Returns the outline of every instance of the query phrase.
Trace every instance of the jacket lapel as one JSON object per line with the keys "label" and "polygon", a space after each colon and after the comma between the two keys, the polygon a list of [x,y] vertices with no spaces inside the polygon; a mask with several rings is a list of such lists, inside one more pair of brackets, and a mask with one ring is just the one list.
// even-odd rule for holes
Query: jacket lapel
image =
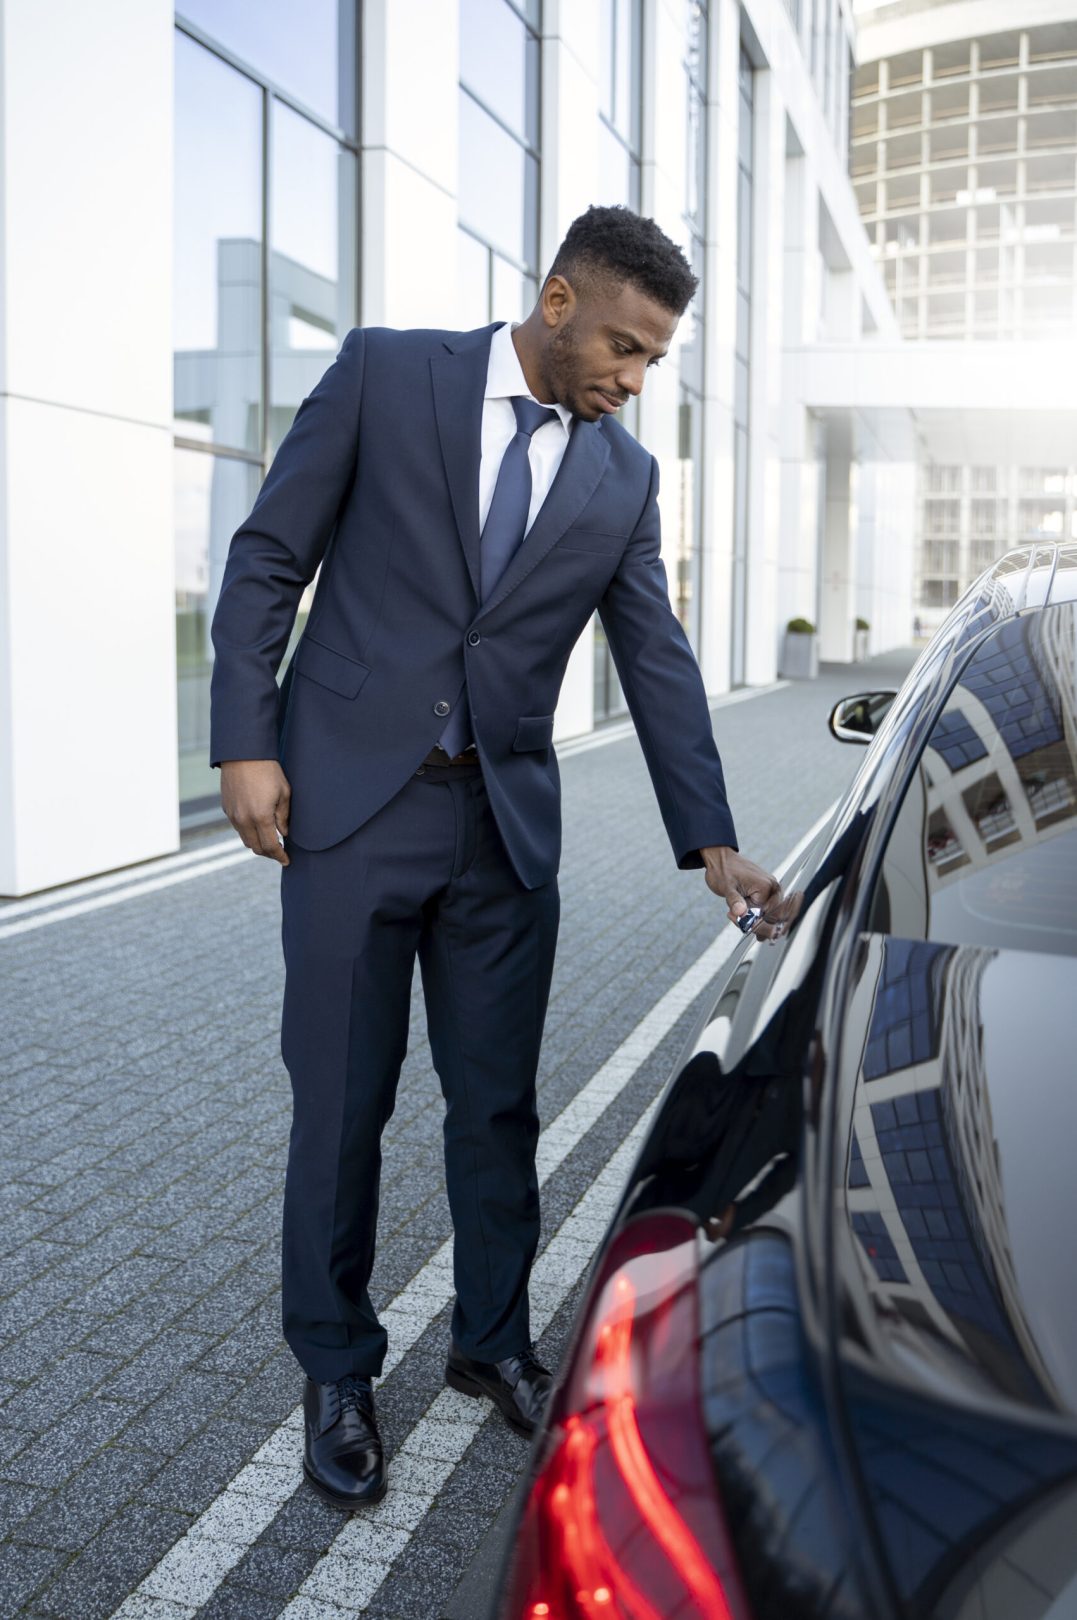
{"label": "jacket lapel", "polygon": [[481,606],[483,616],[495,608],[538,564],[582,510],[598,485],[609,457],[609,444],[601,430],[601,424],[575,419],[570,438],[557,473],[531,528],[507,566],[492,594]]}
{"label": "jacket lapel", "polygon": [[476,599],[480,593],[479,552],[479,473],[483,408],[492,334],[500,322],[453,339],[445,353],[430,360],[437,427],[453,509]]}

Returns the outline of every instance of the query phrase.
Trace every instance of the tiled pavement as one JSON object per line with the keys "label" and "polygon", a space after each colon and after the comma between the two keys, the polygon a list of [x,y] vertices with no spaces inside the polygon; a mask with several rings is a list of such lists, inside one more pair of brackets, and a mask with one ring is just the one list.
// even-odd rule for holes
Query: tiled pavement
{"label": "tiled pavement", "polygon": [[[480,1407],[440,1394],[449,1308],[413,1283],[426,1315],[396,1317],[414,1340],[378,1389],[378,1411],[393,1461],[388,1509],[374,1527],[348,1520],[297,1484],[299,1373],[278,1331],[278,1227],[290,1094],[277,1043],[281,988],[277,868],[240,852],[239,860],[193,863],[185,880],[139,892],[159,866],[130,873],[136,886],[117,902],[4,935],[20,903],[0,903],[3,1057],[0,1072],[0,1615],[102,1620],[122,1606],[125,1619],[334,1620],[358,1611],[381,1620],[439,1620],[524,1465],[528,1446]],[[565,836],[561,941],[540,1077],[540,1113],[547,1127],[596,1075],[729,924],[699,875],[675,870],[634,737],[563,757]],[[912,661],[905,653],[718,707],[715,718],[742,849],[773,866],[849,780],[863,754],[830,741],[824,719],[835,697],[862,686],[897,684]],[[539,1348],[556,1363],[579,1294],[588,1245],[601,1230],[595,1182],[657,1093],[701,1001],[698,976],[670,1029],[604,1093],[544,1184],[544,1245],[557,1234],[542,1277],[548,1315]],[[380,1308],[398,1297],[451,1232],[441,1170],[441,1108],[415,1000],[411,1049],[386,1137],[375,1298]],[[174,1568],[199,1576],[188,1588],[167,1585]],[[233,1480],[237,1483],[208,1521],[200,1519]],[[242,1534],[223,1526],[229,1514],[244,1519]],[[220,845],[219,831],[188,849]]]}

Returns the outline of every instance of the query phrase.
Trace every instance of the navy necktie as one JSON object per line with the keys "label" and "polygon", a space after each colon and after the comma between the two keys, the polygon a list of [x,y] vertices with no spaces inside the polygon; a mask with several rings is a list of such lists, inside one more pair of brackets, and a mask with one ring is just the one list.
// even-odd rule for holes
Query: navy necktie
{"label": "navy necktie", "polygon": [[[480,556],[481,601],[488,600],[524,537],[531,503],[532,487],[529,451],[532,434],[547,421],[557,420],[557,412],[525,397],[517,396],[511,399],[518,430],[504,451],[485,524],[481,533]],[[440,738],[440,746],[452,757],[467,747],[471,739],[466,701],[462,698]]]}

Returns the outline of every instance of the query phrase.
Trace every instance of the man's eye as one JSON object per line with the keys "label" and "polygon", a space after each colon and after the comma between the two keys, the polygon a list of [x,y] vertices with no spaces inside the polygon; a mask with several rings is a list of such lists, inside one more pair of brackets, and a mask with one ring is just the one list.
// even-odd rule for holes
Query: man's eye
{"label": "man's eye", "polygon": [[660,365],[660,361],[657,357],[648,362],[648,367],[657,367]]}
{"label": "man's eye", "polygon": [[613,346],[616,353],[620,355],[629,355],[632,351],[628,346],[620,343],[614,342]]}

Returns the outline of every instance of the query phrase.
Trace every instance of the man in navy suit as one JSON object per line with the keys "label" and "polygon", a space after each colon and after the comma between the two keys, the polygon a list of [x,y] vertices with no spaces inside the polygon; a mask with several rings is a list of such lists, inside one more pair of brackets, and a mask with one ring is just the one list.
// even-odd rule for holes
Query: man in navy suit
{"label": "man in navy suit", "polygon": [[[368,1296],[378,1207],[381,1132],[391,1113],[406,1043],[414,959],[420,964],[433,1060],[445,1098],[444,1152],[454,1235],[454,1305],[446,1379],[455,1388],[492,1398],[514,1428],[533,1430],[551,1382],[530,1341],[527,1283],[539,1236],[535,1078],[558,927],[559,779],[552,743],[555,706],[571,648],[598,608],[679,866],[701,868],[733,919],[774,897],[776,881],[739,853],[700,672],[670,604],[660,552],[657,462],[614,418],[666,352],[697,283],[681,252],[653,223],[622,208],[592,208],[572,225],[528,319],[465,333],[355,328],[300,409],[231,548],[213,621],[212,762],[221,766],[223,806],[247,847],[280,862],[286,984],[280,1042],[295,1101],[283,1208],[283,1331],[304,1371],[305,1471],[316,1491],[345,1509],[378,1499],[387,1483],[370,1382],[380,1374],[388,1340]],[[308,622],[279,690],[275,681],[301,594],[322,564]]]}

